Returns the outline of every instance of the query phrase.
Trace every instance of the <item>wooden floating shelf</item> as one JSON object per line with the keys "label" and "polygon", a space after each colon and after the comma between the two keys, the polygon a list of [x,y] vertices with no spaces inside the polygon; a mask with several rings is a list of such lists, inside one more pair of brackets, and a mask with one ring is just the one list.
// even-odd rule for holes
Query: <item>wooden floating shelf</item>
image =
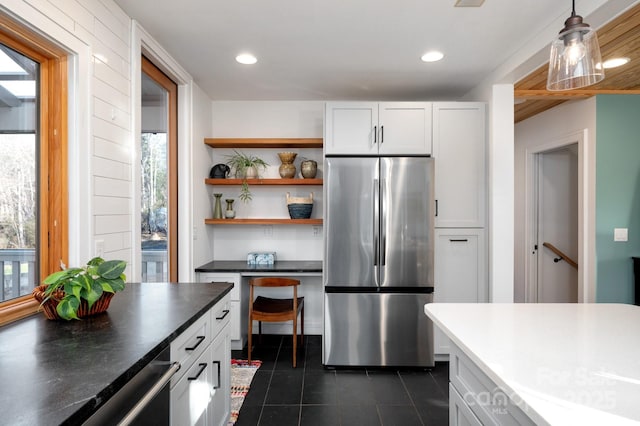
{"label": "wooden floating shelf", "polygon": [[215,148],[323,148],[323,138],[204,138],[205,144]]}
{"label": "wooden floating shelf", "polygon": [[[247,183],[250,185],[323,185],[323,179],[301,179],[267,178],[263,179],[247,179]],[[240,185],[243,183],[243,179],[222,179],[218,178],[214,179],[208,178],[204,180],[206,185]]]}
{"label": "wooden floating shelf", "polygon": [[281,224],[292,224],[317,225],[322,225],[323,220],[314,218],[306,219],[271,218],[264,219],[254,218],[240,219],[236,218],[237,219],[205,219],[205,224],[210,225],[258,225]]}

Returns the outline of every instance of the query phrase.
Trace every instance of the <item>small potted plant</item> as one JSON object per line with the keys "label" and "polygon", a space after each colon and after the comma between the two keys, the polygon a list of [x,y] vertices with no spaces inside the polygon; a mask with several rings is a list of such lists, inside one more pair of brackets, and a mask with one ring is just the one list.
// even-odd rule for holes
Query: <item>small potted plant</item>
{"label": "small potted plant", "polygon": [[67,320],[76,319],[106,311],[112,298],[115,293],[124,289],[126,277],[124,273],[126,262],[121,260],[114,260],[106,261],[99,257],[94,257],[84,267],[70,268],[55,272],[46,277],[42,286],[36,287],[33,292],[34,297],[41,303],[45,316],[49,319],[56,319],[61,318]]}
{"label": "small potted plant", "polygon": [[239,198],[245,203],[251,200],[252,196],[248,184],[247,179],[256,178],[258,177],[258,169],[262,167],[263,171],[269,165],[263,160],[256,156],[244,154],[234,150],[234,154],[227,156],[228,160],[226,164],[230,166],[234,171],[236,177],[243,179]]}

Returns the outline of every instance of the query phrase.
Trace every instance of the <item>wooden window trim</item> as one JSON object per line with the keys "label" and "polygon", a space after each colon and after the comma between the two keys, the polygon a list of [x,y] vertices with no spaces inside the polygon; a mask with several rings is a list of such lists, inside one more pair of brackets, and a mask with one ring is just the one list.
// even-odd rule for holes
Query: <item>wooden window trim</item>
{"label": "wooden window trim", "polygon": [[[68,263],[68,150],[67,146],[68,130],[68,97],[67,56],[66,52],[34,32],[13,21],[6,15],[0,14],[0,42],[16,50],[40,63],[40,109],[39,116],[40,142],[39,230],[39,277],[41,281],[50,273],[60,269],[60,262]],[[0,303],[0,326],[35,313],[40,305],[31,295],[26,295]]]}
{"label": "wooden window trim", "polygon": [[177,206],[178,200],[178,159],[177,103],[178,87],[176,83],[172,80],[158,68],[146,57],[142,56],[141,66],[141,70],[169,93],[168,108],[168,119],[167,123],[168,127],[168,196],[169,207],[168,222],[168,243],[167,245],[169,281],[174,282],[178,282],[178,210]]}

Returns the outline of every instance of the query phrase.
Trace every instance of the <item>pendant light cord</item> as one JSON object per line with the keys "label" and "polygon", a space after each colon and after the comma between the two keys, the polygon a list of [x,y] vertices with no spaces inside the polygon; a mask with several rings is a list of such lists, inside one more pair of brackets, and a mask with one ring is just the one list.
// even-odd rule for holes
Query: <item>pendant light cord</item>
{"label": "pendant light cord", "polygon": [[571,16],[576,16],[575,9],[575,0],[572,0],[572,12]]}

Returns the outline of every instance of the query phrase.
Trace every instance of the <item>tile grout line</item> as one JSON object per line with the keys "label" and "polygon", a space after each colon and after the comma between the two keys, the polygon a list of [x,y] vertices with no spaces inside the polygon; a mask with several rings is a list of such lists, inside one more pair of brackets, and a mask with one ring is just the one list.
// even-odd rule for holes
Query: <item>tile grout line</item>
{"label": "tile grout line", "polygon": [[[302,380],[300,396],[299,405],[298,426],[302,426],[302,413],[304,393],[304,387],[306,372],[306,359],[308,344],[308,337],[306,343],[303,337],[304,357],[304,364],[302,376]],[[297,358],[297,353],[293,356]]]}
{"label": "tile grout line", "polygon": [[[398,377],[399,377],[403,387],[408,396],[412,406],[417,415],[418,418],[423,426],[425,425],[425,422],[417,408],[417,407],[407,387],[405,382],[402,377],[399,370],[398,372],[397,370]],[[429,371],[429,375],[431,378],[431,375]]]}
{"label": "tile grout line", "polygon": [[261,408],[260,413],[257,424],[259,425],[262,419],[262,417],[266,403],[267,397],[269,393],[271,385],[276,368],[278,360],[282,346],[282,341],[283,339],[281,337],[280,342],[276,355],[274,365],[271,371],[271,373],[267,387]]}

